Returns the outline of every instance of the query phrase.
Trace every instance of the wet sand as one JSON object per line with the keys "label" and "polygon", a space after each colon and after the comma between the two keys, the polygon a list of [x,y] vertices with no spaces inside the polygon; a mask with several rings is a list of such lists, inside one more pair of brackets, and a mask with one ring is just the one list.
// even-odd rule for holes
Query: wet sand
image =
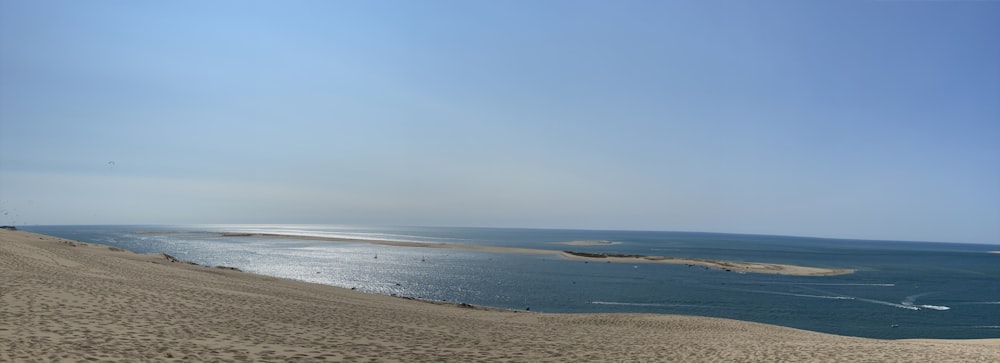
{"label": "wet sand", "polygon": [[548,314],[479,309],[468,306],[421,302],[327,286],[176,262],[161,254],[147,255],[24,232],[0,230],[0,362],[156,361],[183,362],[216,361],[220,362],[353,361],[406,362],[459,362],[490,361],[538,362],[623,361],[730,362],[1000,362],[1000,339],[952,341],[944,340],[878,340],[832,335],[748,322],[714,318],[640,314]]}

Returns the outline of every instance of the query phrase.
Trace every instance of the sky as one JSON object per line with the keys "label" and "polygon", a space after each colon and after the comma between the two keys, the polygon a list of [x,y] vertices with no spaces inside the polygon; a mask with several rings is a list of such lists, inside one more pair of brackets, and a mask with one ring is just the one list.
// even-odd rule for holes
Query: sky
{"label": "sky", "polygon": [[1000,1],[22,1],[0,1],[0,224],[105,224],[296,223],[665,230],[1000,244]]}

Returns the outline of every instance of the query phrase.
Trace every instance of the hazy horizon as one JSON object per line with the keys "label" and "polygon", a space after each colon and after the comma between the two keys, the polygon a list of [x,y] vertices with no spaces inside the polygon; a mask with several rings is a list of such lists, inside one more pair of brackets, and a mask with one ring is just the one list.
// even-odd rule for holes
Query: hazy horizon
{"label": "hazy horizon", "polygon": [[[29,230],[33,227],[164,227],[168,228],[187,227],[209,227],[214,229],[226,226],[231,226],[236,229],[250,227],[276,227],[280,228],[295,227],[311,227],[315,228],[328,227],[387,229],[402,228],[462,229],[480,229],[562,231],[621,232],[671,233],[692,234],[721,235],[770,237],[808,239],[886,242],[962,244],[973,245],[1000,246],[1000,243],[916,240],[869,239],[863,238],[848,238],[831,236],[754,233],[699,231],[669,230],[635,229],[589,228],[533,227],[503,226],[477,226],[473,225],[459,226],[435,225],[371,225],[347,224],[295,223],[280,224],[270,223],[192,223],[190,224],[19,224],[18,226]],[[192,232],[204,232],[196,230]],[[142,232],[147,232],[142,230],[136,230]]]}
{"label": "hazy horizon", "polygon": [[1000,6],[1000,2],[684,1],[407,2],[247,1],[114,2],[110,1],[1,1],[0,20],[0,224],[36,225],[309,224],[456,226],[711,232],[858,239],[1000,244]]}

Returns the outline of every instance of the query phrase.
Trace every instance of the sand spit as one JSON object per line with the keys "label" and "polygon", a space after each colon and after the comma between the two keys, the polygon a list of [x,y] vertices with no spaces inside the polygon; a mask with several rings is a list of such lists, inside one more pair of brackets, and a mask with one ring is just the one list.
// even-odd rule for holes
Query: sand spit
{"label": "sand spit", "polygon": [[470,362],[474,361],[565,362],[591,361],[766,362],[782,361],[809,362],[1000,362],[1000,339],[965,341],[887,341],[838,336],[734,320],[666,315],[620,314],[550,314],[481,310],[401,299],[327,286],[174,262],[162,254],[145,255],[24,232],[0,230],[0,362],[156,361],[281,362],[296,361]]}
{"label": "sand spit", "polygon": [[661,256],[599,254],[569,251],[548,250],[544,249],[500,247],[441,243],[431,243],[400,241],[357,239],[334,237],[306,236],[258,233],[221,233],[222,237],[244,237],[283,238],[340,242],[350,242],[392,246],[434,248],[442,248],[491,252],[500,253],[543,254],[558,255],[568,259],[603,262],[624,263],[656,263],[683,264],[737,272],[777,274],[804,276],[827,276],[849,274],[855,271],[851,269],[837,269],[766,263],[746,262],[706,259],[680,258]]}
{"label": "sand spit", "polygon": [[803,276],[828,276],[850,274],[856,271],[852,269],[833,269],[781,264],[745,262],[707,259],[680,258],[661,256],[631,255],[600,253],[591,253],[568,251],[563,251],[562,255],[570,259],[593,260],[624,263],[657,263],[684,264],[690,267],[698,266],[703,267],[741,273],[758,273]]}
{"label": "sand spit", "polygon": [[567,242],[559,242],[558,244],[578,246],[593,246],[612,245],[616,243],[609,241],[569,241]]}

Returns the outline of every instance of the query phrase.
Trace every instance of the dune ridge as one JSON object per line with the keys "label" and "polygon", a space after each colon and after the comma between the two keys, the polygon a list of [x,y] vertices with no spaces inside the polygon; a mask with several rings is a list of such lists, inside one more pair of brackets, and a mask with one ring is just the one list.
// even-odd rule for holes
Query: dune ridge
{"label": "dune ridge", "polygon": [[153,361],[218,361],[222,362],[347,361],[425,362],[517,361],[521,362],[596,361],[772,362],[779,361],[840,362],[977,362],[1000,361],[1000,339],[956,341],[932,340],[890,341],[838,336],[742,321],[687,316],[631,314],[550,314],[474,309],[395,298],[339,288],[184,263],[160,254],[143,255],[104,246],[18,231],[0,230],[0,357],[2,362]]}

